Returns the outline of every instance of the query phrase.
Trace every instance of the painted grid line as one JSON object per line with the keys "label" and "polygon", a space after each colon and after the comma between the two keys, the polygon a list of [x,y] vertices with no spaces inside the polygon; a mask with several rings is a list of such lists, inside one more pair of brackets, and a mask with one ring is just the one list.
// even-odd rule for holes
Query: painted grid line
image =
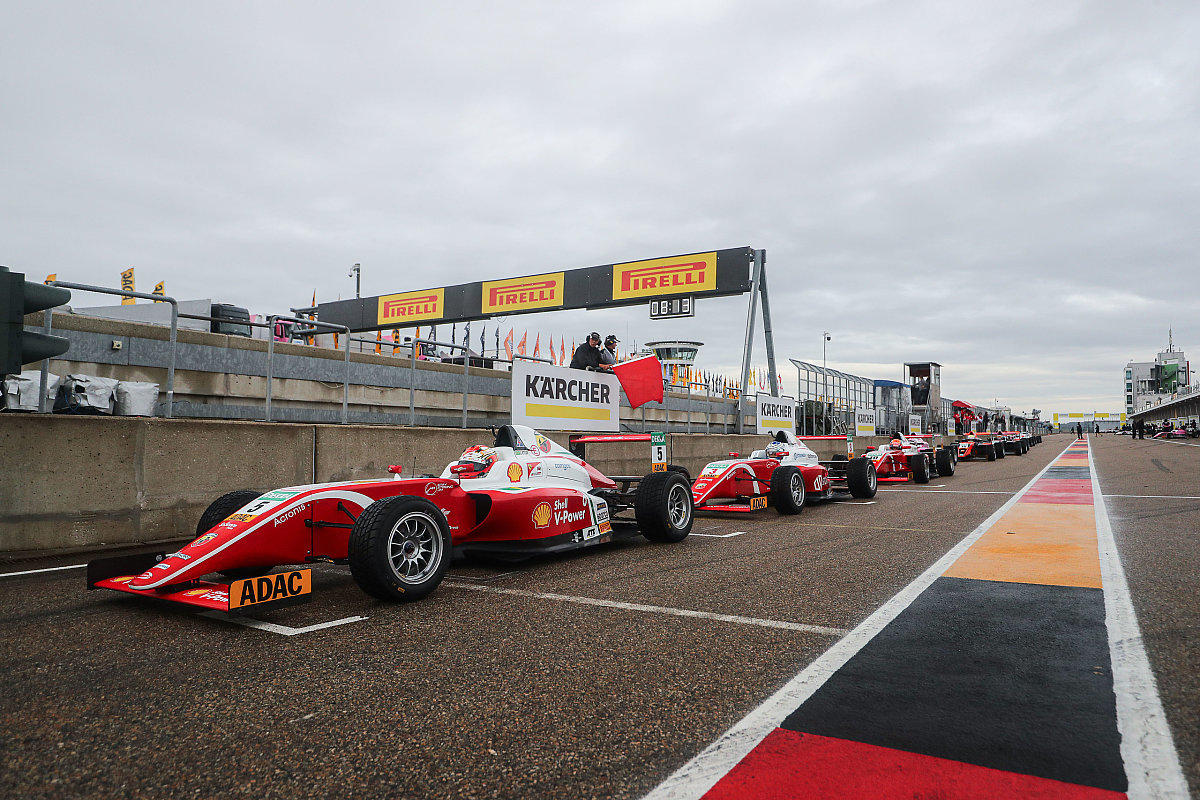
{"label": "painted grid line", "polygon": [[757,626],[834,636],[843,636],[847,633],[846,629],[776,620],[762,619],[733,615],[728,615],[699,611],[557,594],[509,589],[490,586],[452,582],[445,582],[443,586],[514,596],[574,603],[593,606],[695,618],[699,618],[731,623]]}

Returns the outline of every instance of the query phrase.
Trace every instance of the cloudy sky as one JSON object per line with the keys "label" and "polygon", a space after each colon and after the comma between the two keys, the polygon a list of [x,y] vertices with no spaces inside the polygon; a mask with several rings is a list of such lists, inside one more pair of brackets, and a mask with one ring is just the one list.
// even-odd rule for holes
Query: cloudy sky
{"label": "cloudy sky", "polygon": [[[730,247],[766,248],[778,357],[821,362],[821,331],[829,330],[828,365],[871,378],[900,378],[903,361],[940,361],[946,396],[1021,410],[1123,410],[1122,369],[1127,360],[1152,360],[1173,327],[1175,345],[1200,363],[1200,262],[1200,5],[1192,1],[813,2],[734,0],[603,2],[24,2],[0,5],[0,262],[30,275],[116,287],[121,270],[133,266],[142,292],[161,279],[177,299],[208,297],[266,314],[355,294],[349,266],[362,264],[362,296]],[[742,353],[745,298],[700,302],[695,320],[650,323],[646,308],[510,317],[509,324],[572,338],[594,328],[631,342],[678,337],[702,340],[701,367],[734,373]],[[84,295],[74,305],[104,305],[104,296]],[[755,362],[765,363],[760,326]]]}

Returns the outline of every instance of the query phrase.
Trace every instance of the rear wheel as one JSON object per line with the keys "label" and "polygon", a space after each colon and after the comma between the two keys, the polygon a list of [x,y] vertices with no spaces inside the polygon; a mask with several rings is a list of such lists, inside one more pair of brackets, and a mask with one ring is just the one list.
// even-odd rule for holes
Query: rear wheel
{"label": "rear wheel", "polygon": [[909,467],[912,473],[914,482],[922,484],[928,483],[930,479],[930,473],[928,460],[924,453],[918,453],[909,457]]}
{"label": "rear wheel", "polygon": [[939,475],[944,477],[953,476],[955,469],[955,464],[950,450],[943,448],[936,451],[936,464]]}
{"label": "rear wheel", "polygon": [[996,458],[1001,459],[1006,458],[1006,448],[1003,441],[996,441],[993,445],[996,456]]}
{"label": "rear wheel", "polygon": [[647,474],[639,484],[635,500],[635,517],[638,528],[645,537],[651,541],[672,543],[682,541],[690,532],[693,521],[693,501],[689,483],[679,472],[670,471]]}
{"label": "rear wheel", "polygon": [[[262,493],[251,490],[237,490],[222,495],[211,503],[202,515],[197,525],[196,533],[197,537],[206,533],[226,518],[262,495]],[[220,570],[219,574],[232,580],[254,577],[266,573],[274,565],[238,567]]]}
{"label": "rear wheel", "polygon": [[399,496],[375,501],[365,509],[352,528],[349,541],[348,558],[352,576],[364,592],[379,599],[398,601],[414,601],[424,598],[439,585],[449,567],[451,540],[448,524],[438,506],[422,498]]}
{"label": "rear wheel", "polygon": [[681,475],[690,483],[692,479],[688,470],[683,465],[667,464],[667,471],[677,473]]}
{"label": "rear wheel", "polygon": [[995,461],[997,457],[996,453],[996,449],[994,445],[988,445],[985,449],[986,460],[990,462]]}
{"label": "rear wheel", "polygon": [[878,485],[877,474],[873,462],[865,457],[860,457],[851,460],[848,465],[847,474],[847,485],[852,497],[863,499],[872,498],[876,496]]}
{"label": "rear wheel", "polygon": [[772,473],[770,487],[771,502],[779,513],[785,515],[792,515],[800,513],[803,509],[805,501],[805,483],[803,474],[795,466],[779,466]]}

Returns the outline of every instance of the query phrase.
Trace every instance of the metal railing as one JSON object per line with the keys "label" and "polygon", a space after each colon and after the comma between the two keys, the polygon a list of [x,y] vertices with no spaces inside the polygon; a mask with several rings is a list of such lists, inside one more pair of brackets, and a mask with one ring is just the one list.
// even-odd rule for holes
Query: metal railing
{"label": "metal railing", "polygon": [[[61,281],[48,281],[47,285],[69,289],[165,302],[171,304],[170,349],[167,384],[167,397],[164,417],[172,418],[178,322],[179,314],[177,300],[169,296],[141,293],[134,291],[107,288]],[[48,380],[49,358],[41,361],[41,373],[39,395],[39,413],[46,413],[46,391]],[[52,329],[53,307],[44,311],[44,333],[49,335]]]}
{"label": "metal railing", "polygon": [[273,334],[275,323],[281,320],[296,323],[301,323],[320,329],[346,333],[348,339],[345,354],[345,370],[343,384],[343,395],[341,420],[342,424],[348,423],[348,393],[350,370],[349,327],[283,315],[269,315],[267,319],[267,325],[272,333],[268,337],[268,349],[266,375],[265,414],[265,421],[272,422],[272,389],[275,336]]}

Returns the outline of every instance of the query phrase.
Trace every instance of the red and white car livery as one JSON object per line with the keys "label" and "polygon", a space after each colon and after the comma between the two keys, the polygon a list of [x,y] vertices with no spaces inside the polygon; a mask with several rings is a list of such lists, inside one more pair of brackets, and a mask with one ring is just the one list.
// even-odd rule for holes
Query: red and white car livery
{"label": "red and white car livery", "polygon": [[708,463],[692,485],[692,497],[697,511],[747,512],[765,509],[769,504],[782,514],[799,514],[807,502],[833,498],[835,494],[848,492],[855,497],[874,497],[877,489],[876,473],[872,464],[865,458],[842,461],[821,462],[814,452],[789,432],[779,431],[764,449],[753,452],[749,458],[734,458]]}
{"label": "red and white car livery", "polygon": [[[391,467],[394,478],[287,487],[268,492],[241,491],[225,494],[208,506],[197,527],[197,538],[178,552],[99,560],[88,565],[88,588],[106,588],[235,614],[305,600],[311,589],[310,570],[264,575],[274,567],[319,562],[348,563],[353,577],[365,593],[385,600],[419,600],[441,582],[453,554],[481,553],[512,559],[594,545],[621,535],[641,534],[654,541],[681,542],[693,525],[691,494],[685,477],[672,472],[612,480],[547,437],[524,425],[500,427],[493,445],[470,447],[438,477],[402,478],[399,467]],[[204,580],[218,572],[230,583]],[[633,520],[617,516],[631,511]]]}
{"label": "red and white car livery", "polygon": [[888,444],[868,449],[864,456],[874,463],[879,481],[900,482],[911,480],[917,483],[928,483],[931,475],[952,476],[955,470],[956,452],[950,448],[936,448],[896,431]]}

